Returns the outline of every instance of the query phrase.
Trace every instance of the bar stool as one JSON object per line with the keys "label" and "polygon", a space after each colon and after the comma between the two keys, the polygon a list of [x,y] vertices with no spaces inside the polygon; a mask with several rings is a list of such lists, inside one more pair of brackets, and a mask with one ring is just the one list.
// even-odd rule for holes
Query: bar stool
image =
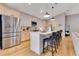
{"label": "bar stool", "polygon": [[56,46],[58,49],[59,43],[59,31],[57,31],[56,42]]}
{"label": "bar stool", "polygon": [[62,41],[62,32],[64,31],[60,30],[60,38]]}
{"label": "bar stool", "polygon": [[[44,54],[44,49],[46,49],[45,47],[45,43],[49,40],[49,38],[45,38],[44,40],[43,38],[43,52]],[[48,42],[47,44],[47,48],[48,50]]]}
{"label": "bar stool", "polygon": [[[46,48],[47,50],[52,52],[52,57],[54,54],[54,52],[57,52],[57,47],[56,49],[57,43],[56,39],[57,35],[57,32],[53,32],[52,34],[53,35],[49,37],[51,38],[45,38],[43,41],[43,54],[44,52],[45,47],[44,49],[45,42],[47,42],[47,47]],[[52,49],[52,50],[48,50],[48,46],[50,46]],[[55,50],[53,50],[54,49],[55,47]]]}
{"label": "bar stool", "polygon": [[58,40],[57,47],[58,49],[58,45],[59,46],[62,39],[62,30],[60,30],[58,31],[57,40]]}
{"label": "bar stool", "polygon": [[[48,40],[49,42],[52,37],[51,35],[50,37],[43,39],[43,52],[44,54],[44,49],[48,50]],[[45,43],[47,43],[47,47],[45,47]]]}

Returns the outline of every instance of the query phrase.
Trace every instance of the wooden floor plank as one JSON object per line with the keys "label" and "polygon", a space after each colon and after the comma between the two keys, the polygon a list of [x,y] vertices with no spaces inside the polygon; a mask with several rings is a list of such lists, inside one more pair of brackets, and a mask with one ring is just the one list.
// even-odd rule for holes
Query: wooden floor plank
{"label": "wooden floor plank", "polygon": [[[22,42],[21,45],[20,45],[10,48],[3,50],[0,49],[0,55],[3,56],[39,56],[37,54],[30,50],[30,41],[24,41],[26,42]],[[73,46],[72,39],[70,37],[66,37],[66,38],[62,40],[60,45],[57,51],[58,52],[53,55],[57,56],[75,56],[74,47]],[[52,55],[51,52],[47,51],[44,53],[40,55],[43,56],[51,56]]]}

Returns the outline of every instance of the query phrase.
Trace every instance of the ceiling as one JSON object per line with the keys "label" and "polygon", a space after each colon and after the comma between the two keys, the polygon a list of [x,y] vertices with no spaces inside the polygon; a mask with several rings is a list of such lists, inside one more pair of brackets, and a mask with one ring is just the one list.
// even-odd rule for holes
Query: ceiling
{"label": "ceiling", "polygon": [[[6,3],[5,5],[9,6],[10,7],[20,11],[34,16],[42,19],[49,19],[55,16],[64,12],[66,15],[76,14],[79,13],[79,7],[78,9],[79,5],[78,3],[31,3],[33,4],[25,3]],[[47,11],[51,16],[47,18],[42,17],[44,16]],[[54,8],[52,8],[53,5]],[[41,10],[42,10],[42,11],[41,12]]]}

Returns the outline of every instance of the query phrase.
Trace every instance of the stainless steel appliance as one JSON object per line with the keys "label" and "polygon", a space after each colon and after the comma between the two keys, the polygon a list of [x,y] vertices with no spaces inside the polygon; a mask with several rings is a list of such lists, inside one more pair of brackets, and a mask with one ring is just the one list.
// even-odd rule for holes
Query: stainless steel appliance
{"label": "stainless steel appliance", "polygon": [[[19,22],[19,19],[15,17],[12,16],[0,15],[0,21],[1,23],[0,26],[2,26],[2,28],[0,28],[0,29],[3,29],[0,32],[1,35],[0,35],[1,38],[0,38],[0,41],[1,42],[0,45],[2,49],[8,48],[20,44],[21,43],[21,38],[20,38],[21,36],[20,36],[20,31],[18,29],[20,27],[20,22]],[[2,36],[2,37],[1,36]]]}

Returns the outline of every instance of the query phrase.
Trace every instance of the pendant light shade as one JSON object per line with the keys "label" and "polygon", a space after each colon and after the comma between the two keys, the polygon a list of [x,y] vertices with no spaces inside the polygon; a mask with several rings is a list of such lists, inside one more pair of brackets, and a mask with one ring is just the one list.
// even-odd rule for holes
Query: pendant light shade
{"label": "pendant light shade", "polygon": [[53,21],[56,19],[53,17],[50,19]]}
{"label": "pendant light shade", "polygon": [[47,11],[44,16],[45,17],[49,17],[50,15]]}

